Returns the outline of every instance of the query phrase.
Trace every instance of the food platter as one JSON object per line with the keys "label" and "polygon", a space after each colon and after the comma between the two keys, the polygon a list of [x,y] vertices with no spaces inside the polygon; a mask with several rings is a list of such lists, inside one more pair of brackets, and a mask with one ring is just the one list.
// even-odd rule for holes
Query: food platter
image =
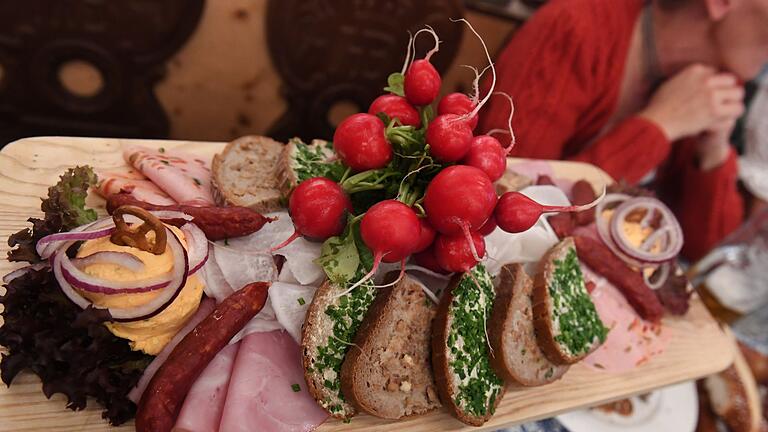
{"label": "food platter", "polygon": [[[730,364],[733,358],[732,343],[707,311],[698,297],[693,297],[688,315],[681,317],[665,317],[663,324],[671,338],[667,351],[628,372],[613,374],[599,371],[583,364],[575,365],[562,380],[546,386],[519,390],[510,388],[493,418],[480,429],[463,425],[443,411],[397,422],[397,428],[407,431],[458,430],[493,430],[504,426],[552,416],[557,414],[692,379],[722,370]],[[10,234],[26,226],[26,218],[39,214],[40,197],[44,196],[48,186],[54,184],[64,169],[77,164],[88,164],[98,169],[119,170],[126,167],[122,154],[123,145],[140,144],[150,147],[178,148],[205,158],[211,157],[222,149],[223,143],[179,141],[125,140],[112,139],[45,137],[24,139],[8,145],[0,153],[0,236],[3,240],[0,252],[4,255],[8,248],[5,241]],[[56,396],[49,402],[41,392],[39,380],[31,374],[21,374],[10,388],[0,388],[0,430],[52,430],[69,431],[132,430],[132,424],[110,429],[93,403],[83,412],[73,413],[65,409],[63,397]],[[586,179],[598,190],[611,180],[607,175],[593,166],[580,163],[551,161],[546,163],[559,178]],[[366,431],[389,430],[394,423],[361,414],[347,424],[331,419],[318,430]],[[103,200],[91,194],[87,204],[103,212]],[[14,265],[4,260],[0,264],[0,273],[4,274],[14,269]],[[526,162],[522,160],[511,160],[510,165]]]}

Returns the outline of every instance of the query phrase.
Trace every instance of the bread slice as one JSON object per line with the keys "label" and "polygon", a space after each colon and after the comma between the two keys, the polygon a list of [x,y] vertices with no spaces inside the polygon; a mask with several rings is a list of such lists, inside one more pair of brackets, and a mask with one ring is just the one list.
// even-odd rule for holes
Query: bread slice
{"label": "bread slice", "polygon": [[704,387],[708,393],[711,410],[726,422],[730,431],[738,432],[758,431],[763,416],[759,392],[757,384],[746,360],[738,348],[735,352],[734,363],[729,368],[717,374],[710,375],[703,380]]}
{"label": "bread slice", "polygon": [[490,419],[495,411],[505,392],[504,382],[495,372],[490,363],[490,356],[486,334],[486,321],[490,316],[495,294],[491,278],[482,265],[477,265],[472,271],[472,275],[465,273],[455,275],[441,297],[436,317],[433,323],[432,346],[432,365],[441,401],[457,419],[469,425],[480,426]]}
{"label": "bread slice", "polygon": [[501,195],[507,192],[518,191],[534,183],[532,179],[524,175],[508,170],[507,170],[500,179],[495,182],[495,186],[497,194]]}
{"label": "bread slice", "polygon": [[359,409],[377,417],[395,419],[420,415],[437,409],[440,405],[431,367],[430,348],[431,327],[437,306],[425,295],[421,284],[406,275],[399,283],[392,287],[380,289],[357,333],[354,346],[348,351],[341,370],[342,392],[346,399]]}
{"label": "bread slice", "polygon": [[377,290],[370,284],[364,284],[348,294],[342,296],[344,289],[326,280],[316,291],[307,313],[302,329],[302,360],[305,380],[310,393],[320,405],[334,417],[342,419],[350,418],[357,413],[357,409],[345,399],[341,391],[341,371],[342,363],[347,352],[353,344],[355,334],[375,296]]}
{"label": "bread slice", "polygon": [[548,251],[539,263],[533,290],[533,321],[538,343],[547,358],[553,363],[562,365],[576,363],[600,346],[605,339],[607,332],[586,289],[573,238],[567,237]]}
{"label": "bread slice", "polygon": [[322,169],[318,170],[322,164],[328,163],[336,157],[331,143],[324,140],[315,139],[308,145],[304,143],[298,137],[290,140],[280,153],[276,166],[276,170],[277,184],[283,196],[288,197],[293,189],[297,186],[299,182],[311,177],[325,174]]}
{"label": "bread slice", "polygon": [[509,383],[514,383],[524,386],[539,386],[553,382],[561,378],[570,367],[566,365],[557,365],[548,360],[538,345],[533,325],[532,296],[533,283],[520,264],[507,264],[502,267],[488,330],[492,348],[491,362],[497,373]]}
{"label": "bread slice", "polygon": [[214,156],[212,166],[212,188],[215,201],[220,205],[231,205],[247,207],[259,212],[267,212],[276,210],[282,207],[282,195],[278,187],[276,172],[277,161],[285,145],[264,136],[244,136],[229,143],[221,153]]}

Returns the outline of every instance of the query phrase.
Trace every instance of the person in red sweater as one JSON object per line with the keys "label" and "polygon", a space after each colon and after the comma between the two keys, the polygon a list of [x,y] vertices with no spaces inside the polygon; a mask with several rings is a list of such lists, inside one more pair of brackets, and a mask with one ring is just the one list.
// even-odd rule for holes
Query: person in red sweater
{"label": "person in red sweater", "polygon": [[[511,154],[522,157],[584,161],[599,166],[614,178],[634,184],[653,182],[660,195],[669,203],[683,225],[685,240],[684,255],[691,259],[699,258],[742,222],[744,204],[737,188],[737,158],[728,140],[736,119],[744,112],[742,82],[755,77],[768,59],[768,0],[553,0],[543,7],[519,30],[498,57],[496,90],[513,96],[515,103],[513,126],[517,139]],[[509,106],[505,99],[495,96],[480,115],[479,131],[506,128]],[[499,136],[503,144],[509,143],[509,136]]]}

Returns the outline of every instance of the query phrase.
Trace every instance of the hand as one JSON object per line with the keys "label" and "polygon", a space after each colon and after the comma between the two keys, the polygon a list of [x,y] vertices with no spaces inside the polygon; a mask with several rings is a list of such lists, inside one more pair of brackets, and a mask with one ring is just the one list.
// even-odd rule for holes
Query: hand
{"label": "hand", "polygon": [[712,67],[696,64],[687,67],[661,85],[640,115],[658,124],[670,141],[676,141],[681,138],[699,134],[708,130],[720,128],[723,122],[734,121],[744,112],[744,90],[734,75],[726,73],[718,73]]}
{"label": "hand", "polygon": [[710,129],[703,133],[698,141],[697,151],[700,168],[705,171],[715,168],[723,164],[728,157],[730,150],[730,137],[736,122],[734,118],[733,120],[725,120],[714,125]]}

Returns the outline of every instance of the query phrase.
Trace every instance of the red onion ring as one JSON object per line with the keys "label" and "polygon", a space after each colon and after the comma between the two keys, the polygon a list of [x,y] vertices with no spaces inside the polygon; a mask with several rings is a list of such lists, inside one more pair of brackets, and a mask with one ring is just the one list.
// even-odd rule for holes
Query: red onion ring
{"label": "red onion ring", "polygon": [[644,272],[643,273],[643,277],[645,282],[648,287],[654,290],[661,288],[664,284],[668,278],[670,274],[671,267],[670,263],[667,262],[660,265],[657,271],[661,272],[655,281],[651,281],[651,277]]}
{"label": "red onion ring", "polygon": [[[107,308],[114,322],[128,322],[148,319],[158,314],[167,308],[176,298],[185,285],[189,268],[187,253],[180,240],[172,230],[166,228],[168,234],[168,246],[171,250],[174,262],[171,273],[171,278],[166,288],[162,290],[156,298],[144,305],[131,308]],[[76,304],[84,309],[93,304],[78,293],[66,279],[63,274],[62,269],[63,257],[66,257],[65,250],[75,242],[74,241],[66,242],[60,249],[61,253],[54,253],[50,259],[54,274],[65,295]]]}
{"label": "red onion ring", "polygon": [[29,265],[17,269],[3,276],[2,281],[4,284],[8,284],[13,280],[33,270],[40,270],[49,266],[48,261]]}
{"label": "red onion ring", "polygon": [[137,273],[143,271],[145,267],[145,263],[139,258],[127,252],[107,251],[99,251],[85,257],[77,258],[73,259],[72,262],[77,268],[81,270],[90,265],[97,264],[115,264]]}
{"label": "red onion ring", "polygon": [[[617,247],[627,256],[644,263],[658,264],[674,259],[679,253],[683,245],[683,238],[682,229],[671,211],[660,201],[654,198],[644,197],[638,197],[631,200],[626,201],[617,207],[611,221],[610,228],[610,234]],[[648,252],[642,247],[637,247],[631,244],[623,231],[622,226],[628,215],[637,209],[644,209],[648,212],[658,211],[661,216],[661,225],[652,236],[660,236],[666,234],[666,241],[662,247],[663,251],[656,253]]]}
{"label": "red onion ring", "polygon": [[81,241],[101,238],[111,234],[114,230],[114,223],[111,218],[103,218],[94,222],[76,228],[68,232],[52,234],[39,239],[36,245],[36,250],[42,259],[48,259],[58,248],[56,244],[67,241]]}

